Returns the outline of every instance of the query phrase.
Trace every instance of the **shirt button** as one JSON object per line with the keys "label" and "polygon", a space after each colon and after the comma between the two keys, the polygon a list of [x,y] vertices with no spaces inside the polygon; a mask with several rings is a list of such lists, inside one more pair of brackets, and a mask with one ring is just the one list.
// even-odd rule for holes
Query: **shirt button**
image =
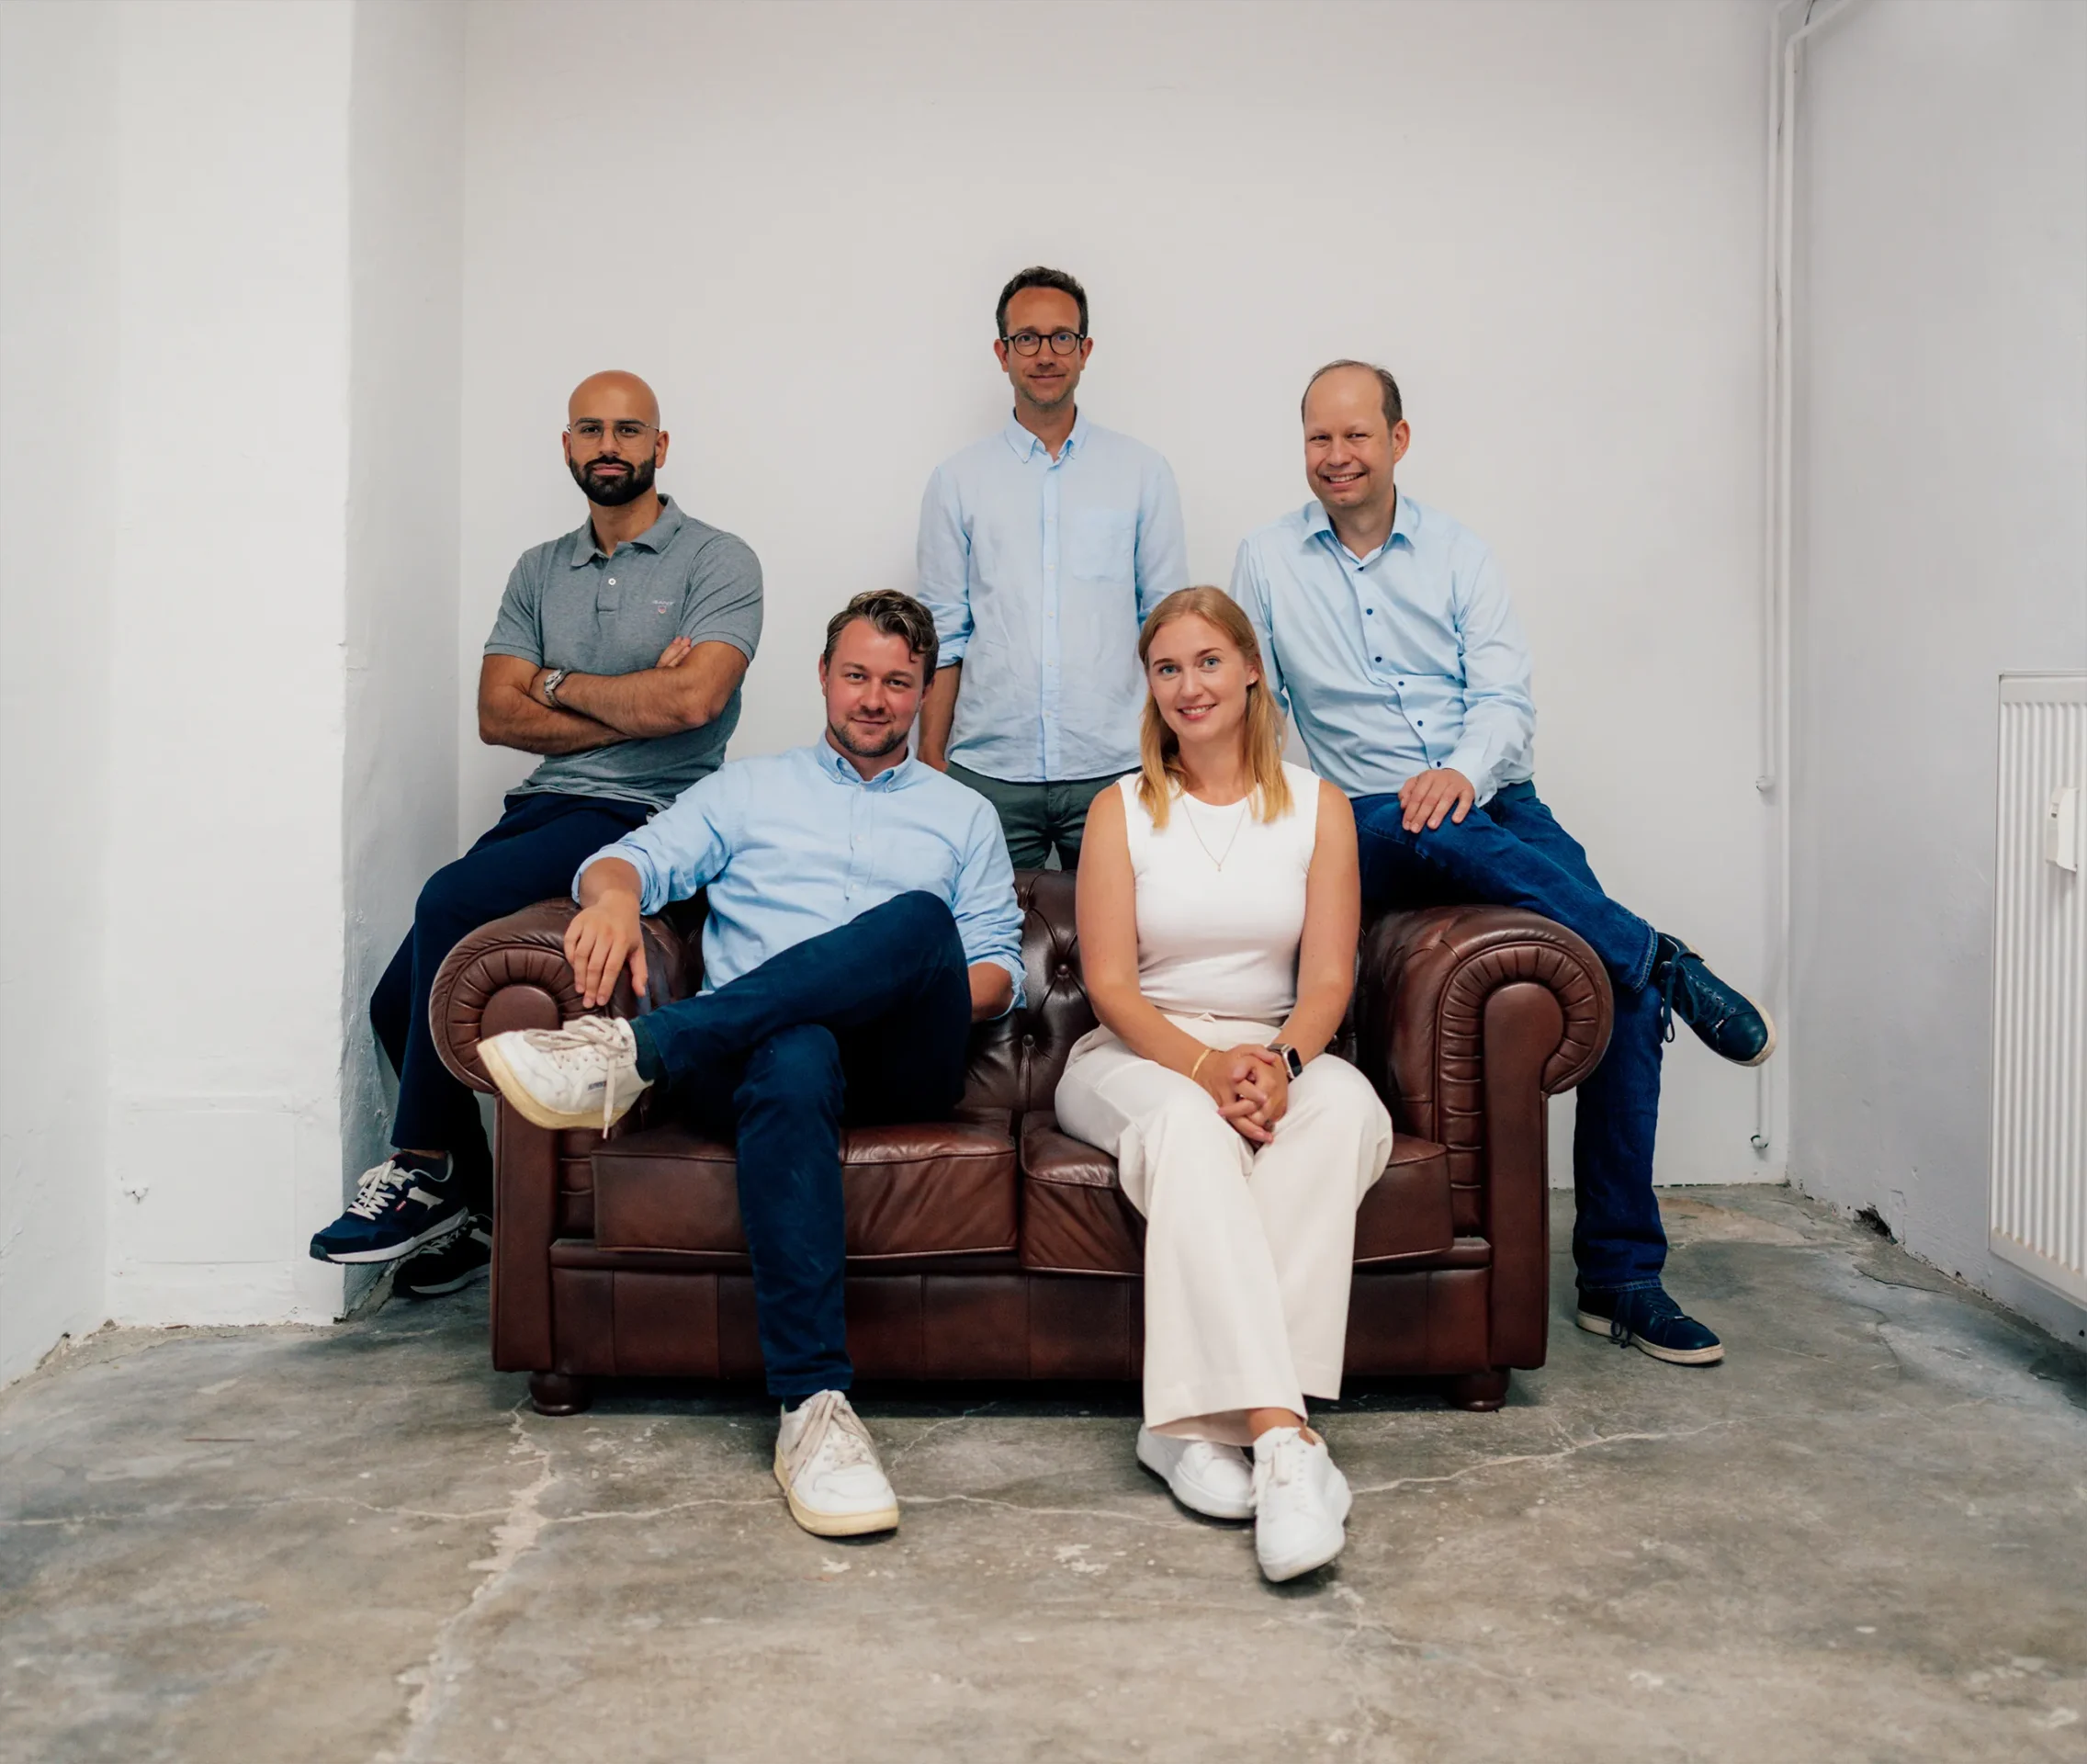
{"label": "shirt button", "polygon": [[1381,655],[1372,657],[1375,662],[1381,663],[1382,659]]}
{"label": "shirt button", "polygon": [[612,577],[607,579],[607,585],[614,586],[618,584],[615,578]]}
{"label": "shirt button", "polygon": [[1373,616],[1373,608],[1365,608],[1366,616]]}

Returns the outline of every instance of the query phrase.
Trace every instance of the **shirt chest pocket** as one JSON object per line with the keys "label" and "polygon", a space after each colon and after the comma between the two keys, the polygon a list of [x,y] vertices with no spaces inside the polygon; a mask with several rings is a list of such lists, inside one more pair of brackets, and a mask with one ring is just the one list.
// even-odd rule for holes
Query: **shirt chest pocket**
{"label": "shirt chest pocket", "polygon": [[1128,586],[1134,582],[1136,516],[1134,510],[1080,510],[1070,514],[1066,526],[1066,571],[1080,579]]}

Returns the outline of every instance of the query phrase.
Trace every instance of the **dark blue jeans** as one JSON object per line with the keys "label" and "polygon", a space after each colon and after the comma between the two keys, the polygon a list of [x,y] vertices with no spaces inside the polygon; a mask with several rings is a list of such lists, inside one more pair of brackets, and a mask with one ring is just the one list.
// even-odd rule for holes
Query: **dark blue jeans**
{"label": "dark blue jeans", "polygon": [[491,1211],[491,1160],[473,1093],[446,1071],[435,1048],[429,1019],[430,994],[439,966],[457,943],[482,925],[539,900],[567,895],[582,861],[649,819],[645,806],[605,798],[535,792],[508,796],[502,819],[464,856],[435,872],[418,896],[412,927],[372,993],[371,1023],[400,1079],[399,1095],[391,1138],[395,1147],[449,1152],[468,1202],[475,1210]]}
{"label": "dark blue jeans", "polygon": [[1354,799],[1365,899],[1373,907],[1404,908],[1467,901],[1518,906],[1562,923],[1588,942],[1609,972],[1615,1001],[1612,1037],[1601,1062],[1579,1088],[1574,1153],[1576,1207],[1574,1250],[1580,1290],[1614,1292],[1658,1284],[1667,1247],[1652,1183],[1663,1048],[1658,994],[1647,984],[1655,950],[1653,927],[1605,895],[1581,847],[1558,823],[1528,781],[1508,786],[1460,823],[1409,834],[1395,794]]}
{"label": "dark blue jeans", "polygon": [[634,1023],[640,1075],[660,1082],[703,1131],[736,1140],[739,1198],[752,1265],[758,1327],[770,1393],[786,1400],[852,1385],[843,1312],[845,1238],[840,1145],[842,1125],[928,1120],[948,1114],[965,1091],[971,1018],[967,963],[950,908],[933,895],[910,891],[785,951],[714,991],[663,1007]]}

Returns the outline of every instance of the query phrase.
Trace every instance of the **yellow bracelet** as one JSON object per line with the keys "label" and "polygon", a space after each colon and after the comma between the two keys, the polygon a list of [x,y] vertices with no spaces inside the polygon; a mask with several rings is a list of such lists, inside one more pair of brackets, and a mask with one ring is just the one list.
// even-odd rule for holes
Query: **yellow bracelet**
{"label": "yellow bracelet", "polygon": [[1196,1080],[1201,1065],[1216,1050],[1207,1046],[1193,1064],[1189,1074],[1192,1081]]}

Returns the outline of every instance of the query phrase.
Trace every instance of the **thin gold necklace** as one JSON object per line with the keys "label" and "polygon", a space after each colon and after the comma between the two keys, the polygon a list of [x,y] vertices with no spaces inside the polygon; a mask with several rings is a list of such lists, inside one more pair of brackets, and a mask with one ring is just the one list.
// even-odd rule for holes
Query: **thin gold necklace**
{"label": "thin gold necklace", "polygon": [[1238,805],[1242,810],[1222,855],[1213,854],[1198,828],[1194,815],[1188,806],[1193,799],[1185,789],[1182,795],[1183,811],[1195,839],[1217,871],[1221,873],[1246,823],[1252,798],[1252,791]]}

